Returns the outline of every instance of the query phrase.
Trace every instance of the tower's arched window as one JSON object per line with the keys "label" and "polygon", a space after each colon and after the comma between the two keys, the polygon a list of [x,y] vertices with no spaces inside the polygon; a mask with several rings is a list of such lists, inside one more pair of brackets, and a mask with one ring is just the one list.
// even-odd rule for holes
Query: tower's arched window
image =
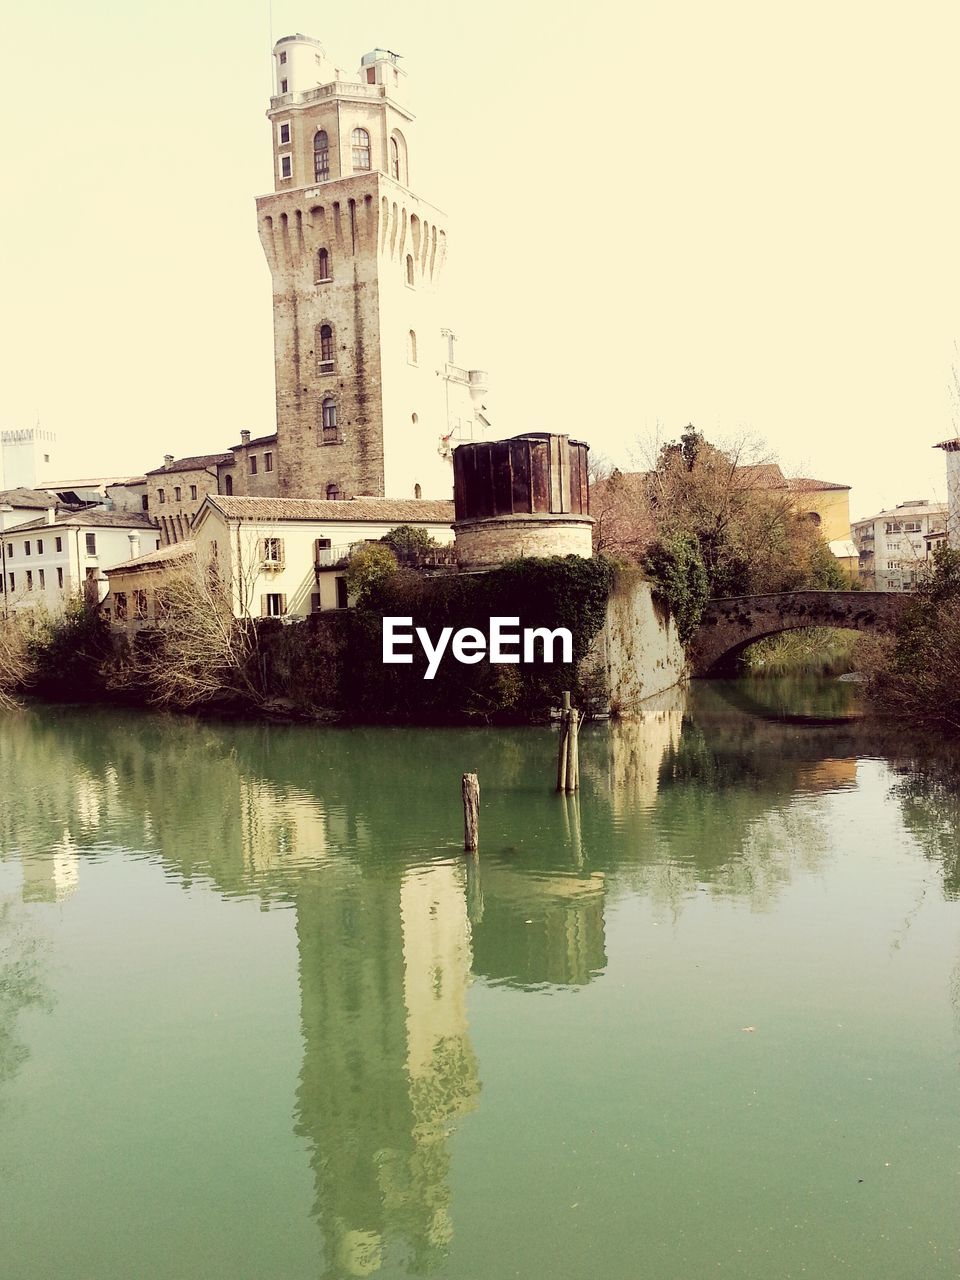
{"label": "tower's arched window", "polygon": [[329,324],[321,324],[318,328],[318,344],[317,348],[318,370],[323,373],[332,372],[334,368],[333,330]]}
{"label": "tower's arched window", "polygon": [[317,281],[326,281],[332,279],[330,256],[329,252],[326,248],[322,248],[318,251],[317,272]]}
{"label": "tower's arched window", "polygon": [[370,136],[368,130],[361,128],[355,128],[352,133],[352,165],[354,172],[370,170]]}
{"label": "tower's arched window", "polygon": [[328,136],[325,130],[319,130],[314,136],[314,163],[315,181],[320,182],[329,179],[329,151]]}
{"label": "tower's arched window", "polygon": [[417,337],[414,331],[410,330],[408,336],[408,363],[417,365]]}
{"label": "tower's arched window", "polygon": [[229,474],[225,476],[225,492],[226,496],[232,496],[233,492],[233,477]]}
{"label": "tower's arched window", "polygon": [[399,130],[395,130],[391,135],[389,148],[390,164],[390,174],[397,181],[409,185],[407,148],[405,139]]}
{"label": "tower's arched window", "polygon": [[412,255],[408,254],[406,257],[406,281],[408,285],[413,286],[415,282],[414,269],[414,261]]}
{"label": "tower's arched window", "polygon": [[331,444],[339,442],[336,403],[333,397],[329,396],[322,401],[321,410],[321,438],[323,444]]}
{"label": "tower's arched window", "polygon": [[341,496],[340,486],[333,481],[326,486],[326,496],[327,500],[339,500]]}

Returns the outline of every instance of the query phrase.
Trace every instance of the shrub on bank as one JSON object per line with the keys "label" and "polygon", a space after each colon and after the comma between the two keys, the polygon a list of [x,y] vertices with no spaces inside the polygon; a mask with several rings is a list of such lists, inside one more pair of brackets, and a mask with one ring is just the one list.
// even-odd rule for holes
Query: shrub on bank
{"label": "shrub on bank", "polygon": [[953,733],[960,734],[960,552],[943,546],[935,552],[931,570],[924,574],[904,609],[893,636],[875,638],[860,647],[860,666],[867,679],[867,693],[878,708],[915,721],[940,724]]}

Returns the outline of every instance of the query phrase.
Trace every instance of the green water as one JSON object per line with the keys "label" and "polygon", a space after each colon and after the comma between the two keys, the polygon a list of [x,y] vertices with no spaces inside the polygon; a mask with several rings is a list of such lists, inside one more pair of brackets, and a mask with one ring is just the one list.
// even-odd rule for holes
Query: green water
{"label": "green water", "polygon": [[[639,723],[585,728],[579,800],[552,795],[553,731],[399,731],[215,725],[114,713],[40,708],[0,720],[0,1272],[6,1280],[284,1280],[429,1273],[454,1280],[747,1277],[955,1277],[960,1269],[960,804],[938,747],[843,721],[856,691],[833,683],[704,685],[654,704]],[[460,852],[459,773],[468,768],[482,779],[481,856],[475,867]],[[824,728],[783,719],[793,713],[841,720]]]}

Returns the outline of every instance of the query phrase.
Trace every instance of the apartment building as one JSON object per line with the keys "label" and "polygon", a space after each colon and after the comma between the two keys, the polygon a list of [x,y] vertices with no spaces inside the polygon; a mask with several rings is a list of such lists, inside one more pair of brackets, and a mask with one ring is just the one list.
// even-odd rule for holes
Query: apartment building
{"label": "apartment building", "polygon": [[93,600],[100,601],[106,592],[104,569],[159,545],[159,535],[155,525],[146,514],[90,509],[71,512],[57,512],[52,506],[39,518],[4,529],[0,538],[0,564],[3,584],[2,599],[4,612],[44,606],[54,613],[62,609],[67,600],[82,590]]}
{"label": "apartment building", "polygon": [[905,502],[852,524],[853,540],[859,552],[860,576],[864,583],[874,589],[899,591],[910,590],[916,585],[918,575],[930,557],[935,546],[947,536],[947,504],[918,499]]}

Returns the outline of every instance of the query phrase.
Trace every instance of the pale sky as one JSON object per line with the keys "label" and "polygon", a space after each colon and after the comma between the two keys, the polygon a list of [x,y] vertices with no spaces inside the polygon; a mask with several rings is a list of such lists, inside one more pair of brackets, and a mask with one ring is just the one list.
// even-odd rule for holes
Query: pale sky
{"label": "pale sky", "polygon": [[[380,44],[403,54],[417,123],[411,144],[412,187],[449,215],[448,321],[460,336],[458,363],[489,369],[495,422],[501,434],[542,428],[572,433],[622,464],[637,434],[675,435],[691,420],[711,437],[761,434],[788,471],[852,485],[852,515],[944,492],[943,454],[930,446],[960,429],[948,387],[960,325],[956,132],[960,114],[960,5],[927,3],[649,3],[487,0],[482,5],[386,0],[335,6],[273,0],[272,38],[300,30],[321,40],[335,64],[354,72],[363,53]],[[267,3],[31,0],[5,13],[0,91],[4,122],[0,329],[0,426],[43,426],[57,433],[60,475],[132,473],[161,464],[163,455],[213,451],[275,428],[270,279],[256,232],[254,197],[272,189],[269,123],[270,17]]]}

